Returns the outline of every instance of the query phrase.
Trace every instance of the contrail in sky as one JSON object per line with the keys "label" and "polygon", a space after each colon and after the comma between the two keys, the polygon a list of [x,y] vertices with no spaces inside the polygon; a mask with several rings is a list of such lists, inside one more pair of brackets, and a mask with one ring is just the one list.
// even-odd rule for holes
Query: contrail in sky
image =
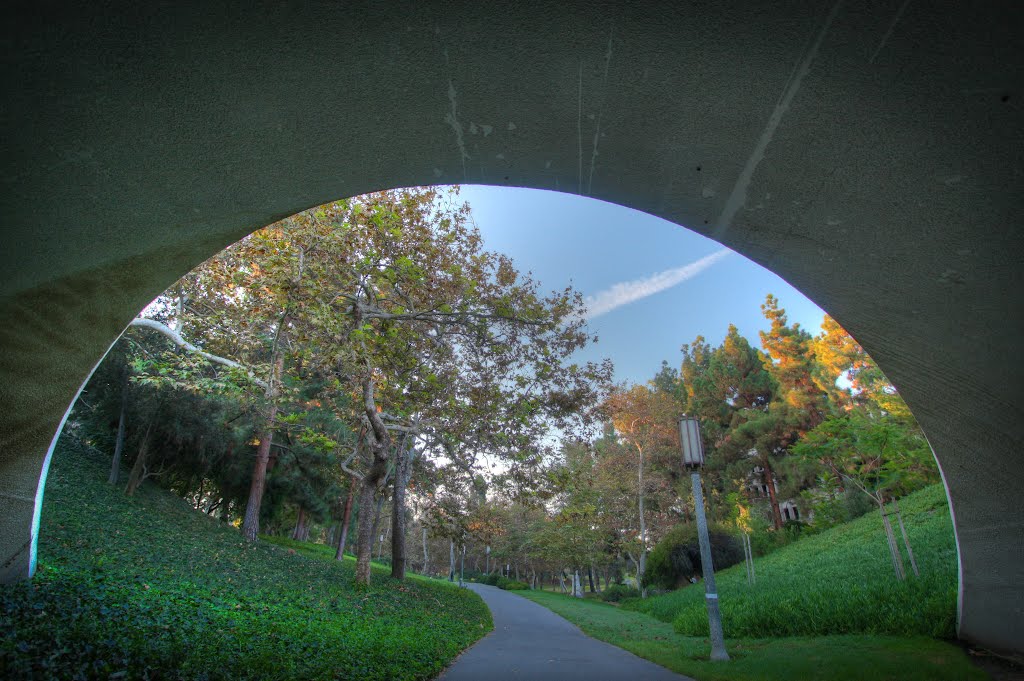
{"label": "contrail in sky", "polygon": [[595,295],[585,297],[585,303],[587,308],[586,319],[593,319],[620,307],[676,286],[694,277],[732,252],[727,249],[722,249],[696,261],[683,266],[662,271],[647,277],[630,281],[617,283]]}

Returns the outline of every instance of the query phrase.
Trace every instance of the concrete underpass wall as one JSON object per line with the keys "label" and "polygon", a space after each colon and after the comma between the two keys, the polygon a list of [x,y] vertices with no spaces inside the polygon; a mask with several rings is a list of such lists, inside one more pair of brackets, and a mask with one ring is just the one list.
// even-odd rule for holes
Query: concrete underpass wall
{"label": "concrete underpass wall", "polygon": [[781,275],[839,320],[872,354],[915,411],[940,461],[952,502],[962,565],[960,629],[963,637],[997,649],[1024,652],[1024,504],[1021,332],[1024,56],[1015,28],[1024,24],[1019,2],[927,5],[900,0],[839,4],[740,1],[721,3],[592,3],[582,10],[527,3],[358,8],[230,2],[200,9],[113,2],[98,8],[4,9],[3,192],[3,275],[0,297],[0,575],[5,582],[29,575],[37,485],[50,441],[75,392],[106,349],[140,308],[187,270],[249,231],[311,205],[387,187],[457,182],[511,185],[580,193],[649,212],[713,237]]}

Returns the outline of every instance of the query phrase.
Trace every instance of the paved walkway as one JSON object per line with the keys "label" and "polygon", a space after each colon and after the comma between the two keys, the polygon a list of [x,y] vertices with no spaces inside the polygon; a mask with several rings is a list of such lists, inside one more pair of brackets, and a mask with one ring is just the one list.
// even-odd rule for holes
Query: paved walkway
{"label": "paved walkway", "polygon": [[543,607],[513,593],[490,586],[472,584],[467,585],[482,597],[492,612],[495,630],[465,652],[436,681],[503,681],[507,680],[608,681],[628,680],[641,681],[692,681],[616,647],[589,637],[574,625]]}

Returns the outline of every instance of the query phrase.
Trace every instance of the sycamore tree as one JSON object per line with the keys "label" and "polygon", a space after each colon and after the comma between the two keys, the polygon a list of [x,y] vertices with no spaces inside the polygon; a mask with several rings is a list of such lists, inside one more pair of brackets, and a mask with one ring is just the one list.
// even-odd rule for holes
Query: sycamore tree
{"label": "sycamore tree", "polygon": [[626,449],[632,452],[636,463],[636,482],[635,493],[638,524],[637,556],[631,556],[635,564],[638,583],[643,584],[649,542],[646,505],[655,479],[650,475],[649,466],[666,471],[672,469],[679,456],[677,422],[680,415],[676,401],[668,394],[646,385],[635,385],[629,388],[620,387],[610,393],[604,404],[604,409],[614,427],[616,436]]}
{"label": "sycamore tree", "polygon": [[[332,372],[337,383],[356,397],[359,438],[344,465],[360,482],[359,508],[367,508],[389,478],[392,482],[396,521],[402,517],[411,443],[447,443],[457,459],[481,451],[514,460],[529,459],[546,427],[565,423],[592,402],[611,367],[568,363],[569,356],[591,340],[584,331],[582,296],[570,288],[543,296],[536,281],[519,273],[507,257],[484,250],[480,234],[471,226],[469,207],[434,189],[413,189],[380,193],[307,211],[292,220],[293,227],[316,233],[316,247],[305,253],[305,270],[311,283],[300,288],[293,298],[296,311],[308,320],[306,344],[317,349],[310,358]],[[368,582],[371,523],[359,514],[357,579]],[[404,529],[401,522],[394,524],[396,547],[404,541]],[[395,577],[401,577],[404,560],[395,560]]]}

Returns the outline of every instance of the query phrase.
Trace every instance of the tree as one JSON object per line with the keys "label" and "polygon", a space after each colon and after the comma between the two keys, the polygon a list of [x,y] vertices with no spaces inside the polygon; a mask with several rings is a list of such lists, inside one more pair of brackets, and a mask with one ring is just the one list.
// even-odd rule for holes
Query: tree
{"label": "tree", "polygon": [[[567,365],[564,359],[589,340],[582,330],[582,297],[570,289],[541,297],[534,281],[520,275],[506,257],[483,251],[479,234],[468,225],[468,208],[443,205],[434,189],[383,193],[341,209],[332,218],[335,226],[328,248],[338,256],[349,253],[351,268],[321,272],[320,281],[333,276],[331,300],[320,300],[321,313],[315,316],[320,332],[348,338],[334,362],[343,369],[338,377],[358,381],[363,397],[364,464],[362,502],[371,499],[391,463],[396,464],[396,508],[403,508],[405,447],[394,448],[392,432],[415,438],[430,430],[435,441],[454,434],[456,442],[472,438],[474,447],[488,446],[497,453],[511,456],[529,450],[528,443],[539,435],[534,424],[544,417],[559,420],[593,397],[593,384],[609,371],[600,367]],[[361,519],[357,579],[369,580],[365,528]],[[403,527],[397,524],[395,542],[404,541]]]}
{"label": "tree", "polygon": [[[894,501],[898,507],[898,496],[938,480],[938,473],[930,448],[922,436],[891,417],[875,417],[862,413],[855,412],[841,416],[830,418],[808,433],[792,449],[794,456],[814,459],[834,473],[836,477],[851,484],[869,497],[878,505],[897,577],[903,579],[903,567],[886,506],[888,500]],[[903,536],[915,573],[918,571],[904,530]]]}
{"label": "tree", "polygon": [[[814,380],[823,391],[828,394],[833,407],[845,412],[857,406],[879,415],[889,415],[906,422],[913,421],[909,408],[875,362],[855,339],[833,319],[826,315],[822,324],[822,331],[813,341],[812,348],[816,364]],[[841,387],[837,384],[841,380],[847,382],[849,387]]]}
{"label": "tree", "polygon": [[665,464],[675,458],[678,447],[678,436],[676,432],[676,423],[679,416],[677,404],[668,394],[645,386],[635,385],[628,389],[620,388],[612,391],[605,402],[605,408],[620,440],[633,450],[637,458],[637,485],[636,490],[639,537],[638,557],[635,559],[638,583],[642,584],[646,563],[648,540],[645,505],[650,483],[645,477],[646,459],[653,459],[655,463]]}
{"label": "tree", "polygon": [[789,413],[799,419],[799,426],[804,430],[814,427],[824,419],[826,414],[826,394],[814,379],[814,359],[812,337],[796,323],[789,326],[785,310],[779,307],[779,300],[769,293],[761,307],[764,317],[770,322],[769,332],[760,332],[761,342],[767,355],[765,367],[778,385],[776,397],[791,408]]}

